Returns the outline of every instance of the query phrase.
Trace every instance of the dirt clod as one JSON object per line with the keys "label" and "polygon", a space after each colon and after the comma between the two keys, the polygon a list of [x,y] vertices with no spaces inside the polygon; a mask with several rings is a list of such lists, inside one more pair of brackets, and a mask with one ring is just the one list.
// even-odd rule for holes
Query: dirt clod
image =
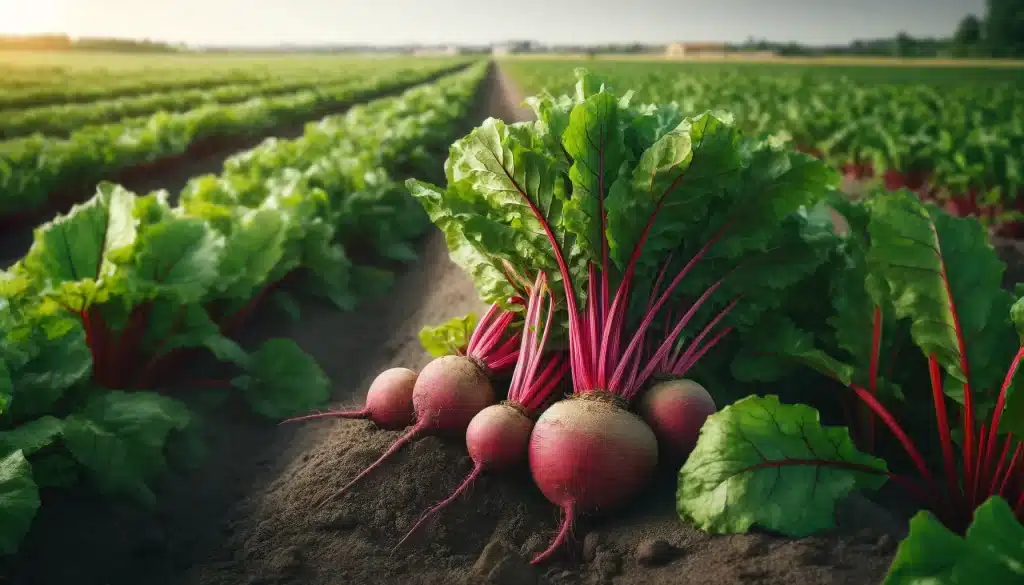
{"label": "dirt clod", "polygon": [[582,557],[583,561],[589,563],[594,561],[600,542],[600,538],[598,532],[590,532],[584,538],[582,550]]}
{"label": "dirt clod", "polygon": [[823,566],[828,564],[832,558],[832,541],[819,540],[810,542],[802,546],[796,556],[799,561],[811,566]]}
{"label": "dirt clod", "polygon": [[473,570],[478,576],[485,577],[488,583],[496,585],[531,585],[537,582],[538,576],[537,572],[514,548],[504,541],[493,541],[486,546],[474,565]]}
{"label": "dirt clod", "polygon": [[658,538],[646,540],[637,545],[636,554],[637,563],[643,566],[653,567],[665,565],[674,559],[680,551],[666,540]]}
{"label": "dirt clod", "polygon": [[324,515],[318,525],[322,530],[333,531],[349,530],[355,528],[358,524],[358,520],[354,517],[343,511]]}
{"label": "dirt clod", "polygon": [[608,550],[602,550],[597,556],[595,560],[598,572],[603,578],[610,578],[620,575],[622,572],[623,565],[621,556],[616,552]]}
{"label": "dirt clod", "polygon": [[525,557],[531,558],[544,551],[547,545],[547,544],[541,536],[537,534],[533,534],[526,540],[520,549],[521,553]]}
{"label": "dirt clod", "polygon": [[506,557],[501,560],[487,576],[489,582],[495,585],[535,585],[538,581],[538,575],[536,571],[526,560],[518,556],[513,557]]}
{"label": "dirt clod", "polygon": [[285,575],[293,572],[302,566],[302,556],[299,547],[287,547],[273,552],[271,556],[267,560],[265,564],[267,571],[272,574]]}
{"label": "dirt clod", "polygon": [[730,537],[730,544],[733,551],[740,557],[755,557],[764,554],[770,546],[769,540],[765,535],[757,534],[741,534]]}
{"label": "dirt clod", "polygon": [[504,558],[514,554],[506,542],[501,541],[493,541],[484,547],[484,548],[473,567],[474,572],[481,575],[486,575]]}

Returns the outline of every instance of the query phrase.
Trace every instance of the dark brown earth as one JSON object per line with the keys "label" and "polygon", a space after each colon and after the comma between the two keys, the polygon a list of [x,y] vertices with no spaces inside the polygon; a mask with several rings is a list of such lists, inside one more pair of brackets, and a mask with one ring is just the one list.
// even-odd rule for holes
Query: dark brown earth
{"label": "dark brown earth", "polygon": [[[606,518],[587,519],[579,526],[568,556],[540,570],[529,566],[526,559],[553,536],[560,514],[532,485],[527,473],[486,477],[419,536],[394,553],[391,549],[424,509],[448,494],[471,467],[462,444],[429,437],[413,444],[350,493],[318,510],[315,506],[378,456],[399,433],[379,431],[363,421],[323,422],[281,427],[253,418],[241,409],[227,408],[205,421],[210,454],[200,468],[168,480],[161,488],[159,509],[150,512],[85,493],[45,493],[45,504],[20,557],[0,566],[0,583],[24,585],[361,585],[496,584],[736,585],[753,583],[783,585],[875,585],[884,574],[900,531],[887,514],[859,497],[841,507],[839,531],[797,541],[758,533],[715,538],[684,525],[673,512],[673,474],[669,469],[632,505]],[[374,375],[388,366],[422,367],[428,360],[415,339],[419,328],[481,307],[467,278],[450,262],[438,233],[423,242],[421,262],[401,273],[392,292],[349,314],[307,302],[299,322],[284,323],[265,313],[247,337],[290,336],[319,360],[333,382],[333,397],[338,404],[357,405]],[[474,123],[489,114],[509,120],[518,115],[509,82],[498,73],[485,83]]]}

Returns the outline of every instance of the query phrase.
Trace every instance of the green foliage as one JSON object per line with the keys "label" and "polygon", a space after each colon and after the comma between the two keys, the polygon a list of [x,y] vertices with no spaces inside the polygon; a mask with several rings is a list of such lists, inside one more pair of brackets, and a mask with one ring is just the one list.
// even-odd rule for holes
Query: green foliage
{"label": "green foliage", "polygon": [[[271,87],[247,86],[240,95],[249,99],[236,103],[212,103],[202,95],[193,108],[184,110],[180,100],[157,99],[151,106],[143,105],[134,110],[136,117],[126,119],[119,104],[78,106],[70,112],[49,110],[24,122],[18,115],[8,116],[6,110],[0,128],[1,138],[3,125],[16,125],[24,135],[0,143],[0,216],[40,208],[52,195],[87,184],[92,184],[121,170],[162,158],[184,154],[192,145],[208,139],[230,136],[255,136],[286,124],[305,121],[323,111],[367,99],[384,91],[418,82],[429,76],[464,63],[428,61],[411,67],[407,61],[374,61],[371,70],[358,68],[343,75],[319,73],[319,79],[310,86],[291,86],[292,91],[275,95]],[[53,120],[60,120],[66,137],[29,133],[50,128]]]}
{"label": "green foliage", "polygon": [[1024,527],[1014,517],[1011,508],[1004,499],[996,496],[987,500],[975,511],[974,520],[963,537],[948,531],[930,512],[920,511],[911,519],[909,535],[900,544],[893,562],[882,585],[970,585],[976,583],[991,585],[1010,585],[1024,580]]}
{"label": "green foliage", "polygon": [[[904,180],[924,180],[924,186],[936,188],[938,193],[956,196],[977,191],[977,204],[1003,203],[1005,218],[1011,220],[1017,194],[1024,185],[1021,154],[1024,150],[1024,96],[1020,68],[857,67],[775,64],[689,64],[610,61],[587,63],[589,68],[615,86],[632,88],[637,99],[663,104],[677,102],[681,116],[695,116],[708,109],[720,108],[731,113],[734,126],[751,135],[771,135],[819,154],[836,169],[852,164],[872,167],[876,178],[891,170]],[[558,91],[570,89],[567,80],[577,61],[513,61],[503,65],[526,89]],[[1015,26],[1011,17],[1004,16],[999,26]]]}
{"label": "green foliage", "polygon": [[471,313],[462,317],[456,317],[438,326],[428,326],[421,329],[418,335],[421,345],[425,351],[434,357],[442,357],[448,355],[464,355],[470,339],[478,321],[476,314]]}
{"label": "green foliage", "polygon": [[[629,93],[617,95],[597,77],[580,70],[573,96],[542,94],[528,100],[538,115],[538,121],[509,124],[490,118],[452,145],[446,167],[447,184],[445,188],[409,180],[410,190],[445,234],[453,260],[470,274],[483,300],[497,303],[522,292],[521,276],[545,270],[553,282],[562,279],[551,237],[561,248],[576,298],[582,301],[588,293],[588,263],[603,267],[603,242],[609,249],[607,264],[612,284],[622,277],[630,256],[646,229],[646,239],[634,273],[635,298],[646,300],[660,267],[672,256],[671,275],[714,240],[711,250],[687,275],[675,293],[677,299],[695,299],[728,273],[718,292],[706,302],[687,335],[740,294],[744,299],[724,321],[746,340],[761,337],[760,318],[784,304],[788,290],[823,266],[835,238],[802,238],[802,232],[814,229],[806,210],[821,201],[838,183],[837,174],[815,158],[780,147],[771,140],[741,135],[726,114],[710,112],[686,118],[673,106],[636,104]],[[567,328],[566,304],[560,303],[559,331]]]}
{"label": "green foliage", "polygon": [[1024,0],[987,0],[987,12],[985,20],[985,38],[987,47],[993,56],[1000,57],[1024,57]]}
{"label": "green foliage", "polygon": [[[153,484],[172,467],[195,465],[202,452],[193,414],[183,402],[158,393],[161,371],[185,349],[206,351],[238,372],[229,383],[213,381],[220,391],[206,389],[208,380],[194,384],[193,404],[210,407],[236,395],[256,414],[277,420],[321,406],[329,397],[330,381],[317,361],[290,339],[271,339],[250,353],[230,337],[237,322],[289,275],[306,275],[304,290],[332,301],[339,309],[350,309],[368,296],[379,295],[392,283],[389,271],[354,265],[344,247],[370,243],[369,258],[414,259],[409,244],[430,225],[422,210],[389,173],[423,169],[449,139],[450,125],[465,114],[484,69],[479,65],[430,85],[415,88],[400,96],[372,102],[310,126],[302,137],[288,141],[269,141],[228,161],[222,175],[194,178],[173,207],[164,191],[143,196],[104,182],[93,198],[37,228],[30,252],[0,276],[0,554],[14,552],[38,508],[38,487],[71,487],[84,480],[103,493],[154,505]],[[284,293],[272,296],[290,312],[298,308]]]}
{"label": "green foliage", "polygon": [[16,451],[8,455],[0,457],[0,554],[13,554],[17,551],[21,541],[27,533],[40,503],[38,489],[33,480],[31,468],[22,452]]}
{"label": "green foliage", "polygon": [[776,396],[760,397],[752,396],[736,402],[708,418],[702,429],[697,445],[680,471],[676,502],[679,516],[701,528],[716,533],[740,533],[756,526],[794,537],[803,537],[834,526],[836,504],[856,489],[878,489],[888,479],[885,461],[861,453],[856,449],[845,427],[822,427],[817,411],[804,405],[783,405]]}
{"label": "green foliage", "polygon": [[325,403],[330,396],[330,381],[317,362],[290,339],[272,339],[263,344],[247,361],[246,368],[247,374],[233,380],[233,384],[243,391],[243,396],[254,412],[272,419],[280,419],[306,412]]}

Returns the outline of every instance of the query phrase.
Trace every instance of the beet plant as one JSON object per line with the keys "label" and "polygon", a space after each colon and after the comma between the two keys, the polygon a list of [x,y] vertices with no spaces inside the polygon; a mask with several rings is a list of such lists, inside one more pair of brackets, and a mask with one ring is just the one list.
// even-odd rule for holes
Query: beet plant
{"label": "beet plant", "polygon": [[[696,448],[679,473],[678,507],[681,517],[713,532],[742,532],[755,525],[793,536],[804,536],[832,526],[835,504],[854,489],[877,489],[891,480],[924,508],[912,522],[909,539],[902,544],[886,583],[902,583],[909,575],[936,577],[964,571],[969,566],[997,575],[1020,574],[1020,550],[992,555],[1012,533],[1021,534],[1024,511],[1024,395],[1016,378],[1024,351],[1020,330],[1024,322],[1024,305],[1001,287],[1003,268],[980,224],[973,219],[952,217],[933,205],[923,203],[910,191],[880,194],[863,204],[843,209],[853,228],[846,243],[849,263],[834,275],[832,337],[816,346],[811,335],[783,332],[759,352],[800,362],[839,382],[871,415],[875,435],[890,434],[906,456],[890,465],[857,449],[846,429],[822,427],[813,408],[781,404],[776,397],[744,399],[711,416],[703,428]],[[923,384],[892,384],[884,375],[924,363]],[[909,351],[883,352],[887,334],[906,330],[921,359]],[[942,549],[941,564],[928,558]]]}
{"label": "beet plant", "polygon": [[[542,492],[565,512],[563,524],[551,547],[533,561],[546,562],[565,545],[580,514],[612,511],[631,500],[647,485],[659,457],[655,432],[635,413],[636,399],[660,368],[685,356],[691,367],[730,331],[745,338],[759,335],[758,316],[782,304],[786,288],[812,274],[826,257],[806,232],[824,229],[808,213],[836,183],[838,176],[814,158],[784,149],[771,141],[739,135],[728,116],[713,112],[685,118],[676,105],[634,105],[629,94],[618,96],[591,75],[580,70],[574,96],[541,95],[528,101],[538,114],[538,121],[509,124],[491,118],[453,145],[446,166],[446,189],[411,180],[409,187],[445,235],[453,260],[472,277],[482,297],[489,302],[522,293],[511,274],[548,273],[560,298],[554,328],[567,349],[573,395],[544,410],[533,429],[529,450],[530,471]],[[700,332],[719,326],[714,335]]]}

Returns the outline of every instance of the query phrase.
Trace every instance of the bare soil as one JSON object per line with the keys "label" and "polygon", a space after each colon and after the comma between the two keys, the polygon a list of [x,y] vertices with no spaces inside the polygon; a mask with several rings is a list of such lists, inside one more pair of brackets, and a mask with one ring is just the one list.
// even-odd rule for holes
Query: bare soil
{"label": "bare soil", "polygon": [[[279,427],[231,407],[207,418],[209,458],[197,469],[168,480],[160,491],[160,508],[152,512],[83,492],[45,494],[45,504],[20,557],[0,565],[0,583],[23,585],[303,585],[380,584],[411,585],[481,583],[508,585],[644,584],[735,585],[753,583],[783,585],[873,585],[881,581],[901,530],[872,504],[854,497],[838,510],[840,530],[801,541],[758,533],[714,538],[683,524],[673,510],[674,471],[668,469],[634,504],[607,517],[587,519],[580,524],[568,555],[548,567],[534,568],[526,560],[555,534],[559,512],[534,489],[527,473],[482,477],[471,492],[397,552],[391,549],[425,509],[447,495],[471,468],[462,443],[429,437],[411,445],[350,493],[317,509],[317,505],[383,452],[399,433],[381,431],[362,421],[331,421]],[[450,261],[439,233],[424,239],[421,261],[401,273],[392,292],[349,314],[307,302],[299,322],[286,323],[262,313],[259,330],[248,331],[252,340],[272,335],[289,335],[319,360],[333,382],[334,401],[347,405],[358,404],[374,374],[389,366],[422,367],[428,361],[415,338],[419,327],[482,308],[467,278]],[[491,115],[509,120],[523,115],[514,89],[500,73],[494,70],[483,89],[474,122]]]}

